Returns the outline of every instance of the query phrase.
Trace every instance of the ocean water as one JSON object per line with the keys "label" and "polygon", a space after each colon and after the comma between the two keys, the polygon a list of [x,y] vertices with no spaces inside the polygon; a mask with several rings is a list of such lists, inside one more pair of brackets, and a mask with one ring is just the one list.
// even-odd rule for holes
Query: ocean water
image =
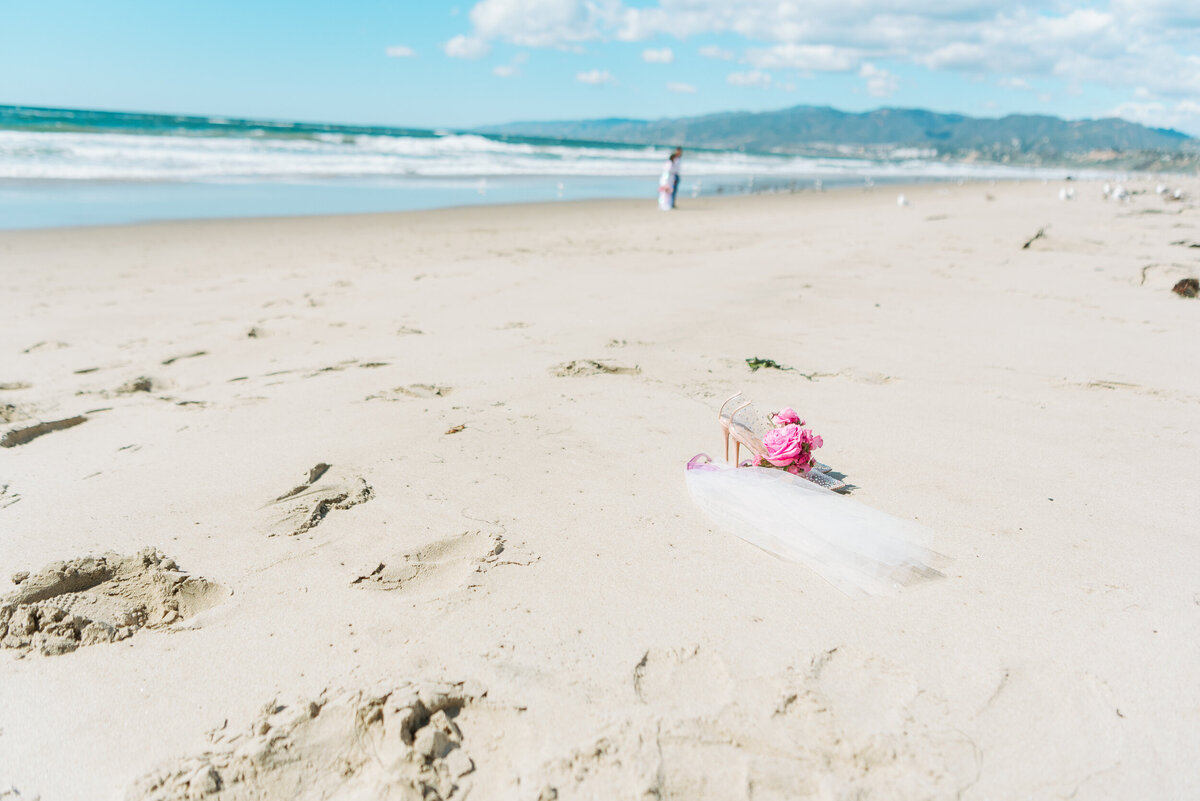
{"label": "ocean water", "polygon": [[[606,197],[643,197],[652,205],[667,149],[414,129],[0,106],[0,228],[122,223],[145,220],[393,211],[488,203],[567,200]],[[913,158],[882,160],[816,158],[691,149],[685,154],[682,196],[777,189],[798,190],[868,182],[1062,177],[1066,171],[984,165],[959,165]]]}

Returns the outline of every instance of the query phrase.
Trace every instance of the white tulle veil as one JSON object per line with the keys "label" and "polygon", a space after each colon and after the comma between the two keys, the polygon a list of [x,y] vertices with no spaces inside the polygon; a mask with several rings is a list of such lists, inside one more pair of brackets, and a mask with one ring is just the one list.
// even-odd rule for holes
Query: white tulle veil
{"label": "white tulle veil", "polygon": [[848,595],[888,595],[912,584],[943,576],[937,568],[949,560],[917,544],[929,536],[919,525],[879,511],[795,475],[780,470],[752,467],[733,468],[716,465],[704,454],[688,463],[686,482],[695,502],[719,527],[780,558],[801,563]]}

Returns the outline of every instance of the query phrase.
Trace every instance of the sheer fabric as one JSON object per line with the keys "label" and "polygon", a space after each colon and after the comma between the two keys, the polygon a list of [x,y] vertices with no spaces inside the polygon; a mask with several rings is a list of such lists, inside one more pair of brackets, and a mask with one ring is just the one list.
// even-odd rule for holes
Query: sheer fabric
{"label": "sheer fabric", "polygon": [[778,557],[805,565],[848,595],[887,595],[918,582],[943,576],[934,566],[947,560],[916,543],[925,532],[919,525],[881,512],[802,478],[779,470],[750,467],[733,468],[714,465],[705,455],[694,458],[686,471],[687,486],[696,503],[721,528]]}

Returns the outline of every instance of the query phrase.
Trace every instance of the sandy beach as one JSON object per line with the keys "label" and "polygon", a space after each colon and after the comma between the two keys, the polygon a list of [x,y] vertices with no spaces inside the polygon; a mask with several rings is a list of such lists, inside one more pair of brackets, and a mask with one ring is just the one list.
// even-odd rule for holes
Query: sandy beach
{"label": "sandy beach", "polygon": [[[206,221],[0,233],[0,436],[0,799],[334,799],[1162,799],[1200,796],[1194,757],[1200,750],[1200,495],[1200,302],[1169,291],[1178,279],[1200,274],[1200,207],[1132,181],[1129,202],[1105,201],[1099,184],[1078,182],[1068,203],[1055,183],[939,185],[688,200],[664,215],[648,200],[502,206],[362,216]],[[682,469],[695,453],[720,454],[717,406],[739,388],[769,408],[793,405],[826,441],[818,456],[848,478],[855,500],[926,527],[947,575],[883,598],[849,598],[811,572],[717,530],[687,496]],[[749,370],[751,356],[791,368]],[[59,642],[73,624],[79,647]]]}

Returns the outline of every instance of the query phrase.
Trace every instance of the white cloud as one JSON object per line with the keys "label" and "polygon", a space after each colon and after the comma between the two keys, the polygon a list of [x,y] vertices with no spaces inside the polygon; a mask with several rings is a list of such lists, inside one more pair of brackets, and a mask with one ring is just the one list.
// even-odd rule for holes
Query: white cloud
{"label": "white cloud", "polygon": [[505,78],[517,77],[522,74],[520,67],[528,61],[529,56],[528,52],[522,51],[515,54],[509,63],[495,66],[492,70],[492,74],[498,77]]}
{"label": "white cloud", "polygon": [[1112,0],[1111,7],[1115,12],[1135,25],[1141,26],[1150,25],[1161,27],[1168,34],[1176,34],[1200,28],[1200,6],[1192,0]]}
{"label": "white cloud", "polygon": [[619,19],[618,38],[642,40],[657,35],[672,35],[678,38],[704,34],[735,34],[752,41],[786,43],[833,44],[858,38],[863,26],[894,29],[907,26],[915,16],[925,20],[965,21],[986,19],[1012,4],[999,0],[913,0],[906,2],[895,0],[807,0],[803,3],[785,0],[661,0],[653,7],[612,9],[607,16]]}
{"label": "white cloud", "polygon": [[675,82],[667,82],[666,87],[670,92],[689,94],[694,94],[697,92],[697,88],[693,85],[685,83]]}
{"label": "white cloud", "polygon": [[991,56],[989,49],[977,43],[953,42],[943,46],[924,56],[918,58],[919,62],[932,69],[951,69],[968,71],[985,70],[986,63]]}
{"label": "white cloud", "polygon": [[997,80],[997,85],[1007,88],[1015,89],[1023,91],[1032,91],[1029,82],[1022,78],[1015,78],[1009,77],[1007,78],[1001,78]]}
{"label": "white cloud", "polygon": [[521,46],[536,47],[558,47],[601,38],[603,31],[614,24],[613,14],[619,14],[620,0],[603,0],[596,2],[589,0],[483,0],[473,7],[469,15],[475,34],[483,39],[501,39]]}
{"label": "white cloud", "polygon": [[1148,102],[1127,102],[1121,104],[1111,111],[1110,115],[1149,126],[1163,128],[1171,128],[1195,135],[1200,135],[1200,103],[1189,99],[1169,104],[1156,101]]}
{"label": "white cloud", "polygon": [[735,59],[735,55],[732,51],[724,49],[715,45],[702,46],[699,50],[699,54],[704,57],[727,61]]}
{"label": "white cloud", "polygon": [[732,73],[727,76],[727,82],[732,85],[739,86],[749,86],[765,88],[769,87],[772,82],[772,76],[768,73],[757,70],[738,72]]}
{"label": "white cloud", "polygon": [[593,85],[604,85],[616,83],[613,77],[607,70],[593,69],[589,71],[576,74],[576,80],[583,83]]}
{"label": "white cloud", "polygon": [[873,97],[883,98],[892,95],[898,89],[898,79],[887,70],[877,67],[871,63],[863,63],[859,70],[859,76],[865,79],[867,84],[867,92]]}
{"label": "white cloud", "polygon": [[397,45],[395,46],[391,46],[386,49],[386,56],[394,58],[407,58],[414,57],[416,54],[414,50],[410,47],[402,45]]}
{"label": "white cloud", "polygon": [[647,49],[643,51],[642,56],[643,60],[648,63],[659,63],[668,64],[674,62],[674,53],[669,47],[656,50],[654,49]]}
{"label": "white cloud", "polygon": [[746,54],[746,59],[754,67],[760,69],[779,69],[790,68],[805,71],[849,71],[858,65],[859,56],[851,50],[828,45],[803,45],[792,43],[786,43],[766,49],[750,48]]}
{"label": "white cloud", "polygon": [[[633,0],[479,0],[470,11],[471,28],[453,50],[475,54],[484,47],[467,43],[503,41],[520,46],[571,49],[596,40],[648,41],[654,37],[726,36],[745,41],[745,63],[754,71],[857,72],[864,63],[916,64],[930,69],[1027,80],[1048,79],[1128,91],[1141,86],[1148,94],[1143,99],[1181,100],[1200,95],[1200,3],[1195,0],[1100,0],[1087,8],[1062,0],[804,0],[638,0],[646,4],[632,7]],[[731,50],[707,44],[699,52],[709,58],[733,60]]]}
{"label": "white cloud", "polygon": [[491,51],[491,45],[481,38],[458,35],[448,41],[444,47],[444,51],[448,57],[476,60],[485,56]]}

